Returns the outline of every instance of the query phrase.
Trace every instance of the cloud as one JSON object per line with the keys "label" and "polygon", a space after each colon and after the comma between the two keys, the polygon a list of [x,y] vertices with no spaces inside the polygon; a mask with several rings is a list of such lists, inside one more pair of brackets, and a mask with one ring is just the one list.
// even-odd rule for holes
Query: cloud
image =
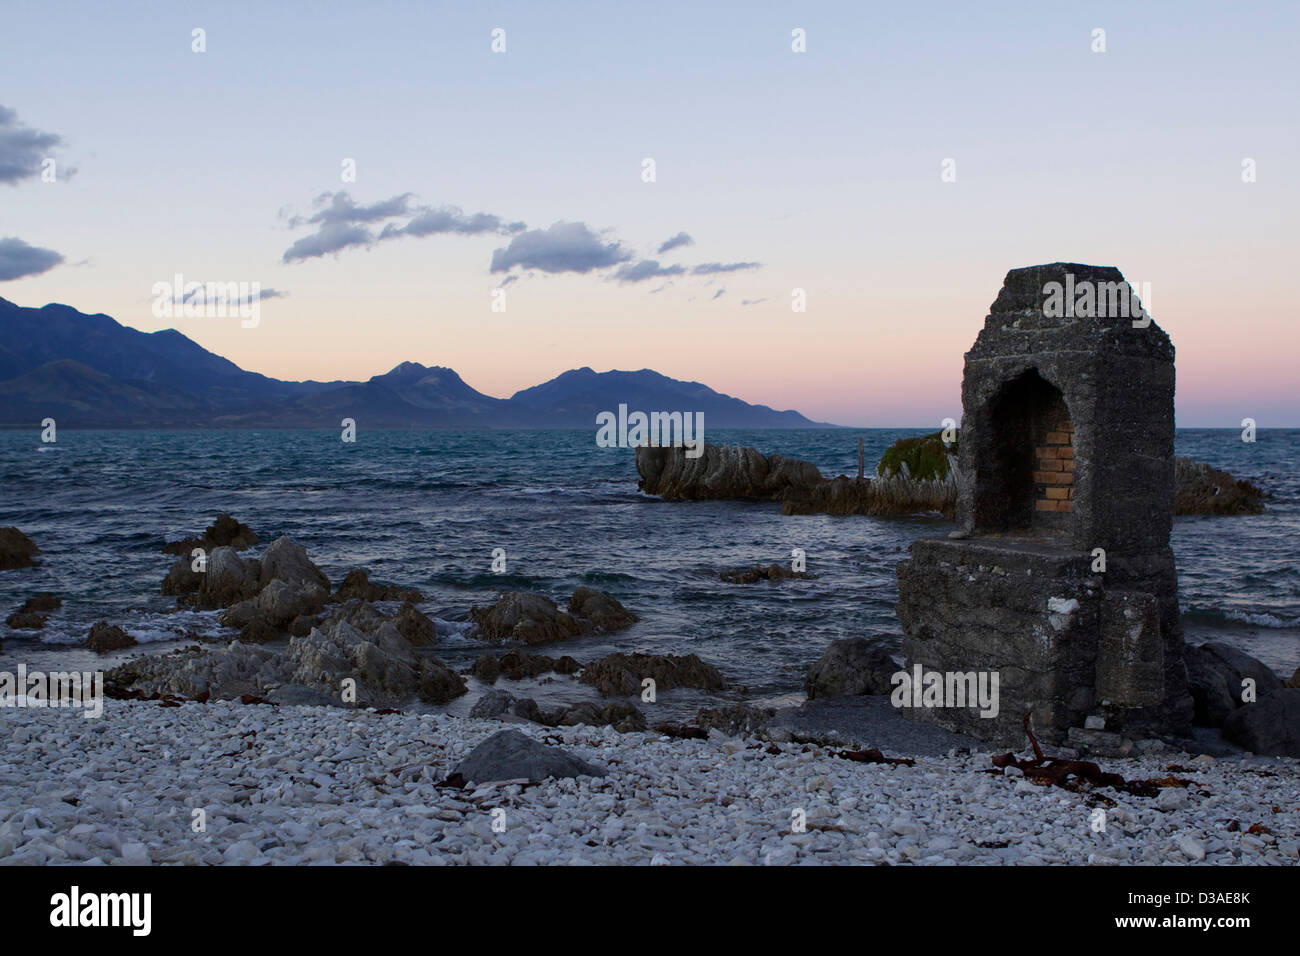
{"label": "cloud", "polygon": [[[247,296],[243,297],[243,289],[237,294],[238,298],[234,301],[250,303],[256,301],[288,297],[288,293],[274,288],[259,289],[255,292],[249,287]],[[182,296],[182,302],[189,302],[197,298],[201,301],[205,300],[207,285],[201,285],[193,288]],[[212,283],[213,291],[212,301],[219,304],[226,301],[226,293],[229,287],[224,283]]]}
{"label": "cloud", "polygon": [[719,288],[712,298],[712,300],[716,300],[727,292],[725,288]]}
{"label": "cloud", "polygon": [[595,270],[611,267],[630,260],[633,254],[617,242],[605,242],[584,223],[559,221],[547,228],[524,231],[513,238],[507,247],[496,250],[492,256],[490,272],[505,272],[516,266],[535,269],[552,274],[570,272],[585,274]]}
{"label": "cloud", "polygon": [[767,301],[767,297],[754,300],[742,300],[741,303],[742,306],[750,306],[760,304],[763,302]]}
{"label": "cloud", "polygon": [[323,226],[316,232],[295,241],[283,255],[282,261],[286,263],[304,259],[322,256],[356,246],[370,246],[374,240],[373,234],[364,226],[345,223],[330,223]]}
{"label": "cloud", "polygon": [[0,105],[0,183],[15,184],[24,179],[35,177],[40,174],[42,161],[46,158],[52,148],[62,145],[62,139],[59,135],[28,128],[18,123],[16,112]]}
{"label": "cloud", "polygon": [[694,240],[690,235],[683,231],[663,242],[657,249],[657,254],[662,255],[674,249],[685,246],[694,245]]}
{"label": "cloud", "polygon": [[691,275],[712,275],[760,268],[762,263],[754,262],[720,263],[713,262],[696,265],[691,270]]}
{"label": "cloud", "polygon": [[438,208],[424,208],[404,226],[386,225],[378,238],[385,239],[406,235],[418,237],[449,233],[465,235],[492,233],[508,235],[522,231],[526,225],[522,222],[507,223],[495,215],[484,213],[467,216],[457,207],[448,205]]}
{"label": "cloud", "polygon": [[405,193],[367,205],[357,205],[348,192],[342,190],[336,193],[324,193],[317,197],[313,204],[319,206],[328,201],[328,205],[309,218],[292,217],[289,224],[292,228],[305,223],[328,225],[338,223],[370,223],[405,215],[410,211],[411,193]]}
{"label": "cloud", "polygon": [[55,251],[32,246],[20,239],[12,237],[0,240],[0,281],[7,281],[41,274],[64,262],[64,257]]}
{"label": "cloud", "polygon": [[664,277],[684,274],[686,270],[683,266],[677,265],[661,267],[657,260],[642,260],[634,263],[627,263],[615,271],[611,278],[622,283],[634,283]]}

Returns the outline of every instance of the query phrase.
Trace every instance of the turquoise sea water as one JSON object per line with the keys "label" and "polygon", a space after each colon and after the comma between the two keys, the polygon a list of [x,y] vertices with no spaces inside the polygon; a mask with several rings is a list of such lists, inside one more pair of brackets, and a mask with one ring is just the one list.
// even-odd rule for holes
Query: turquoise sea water
{"label": "turquoise sea water", "polygon": [[[187,632],[219,636],[214,613],[179,612],[157,590],[173,558],[160,552],[162,541],[198,533],[222,510],[253,526],[265,543],[284,533],[297,539],[335,583],[354,567],[369,568],[373,580],[420,588],[443,633],[437,654],[460,668],[484,650],[461,623],[470,605],[491,603],[499,589],[538,590],[561,602],[580,584],[610,591],[642,619],[620,634],[575,639],[549,649],[588,661],[616,649],[698,654],[755,694],[777,696],[799,691],[804,669],[833,638],[898,630],[894,566],[914,538],[950,530],[944,518],[782,517],[778,503],[665,503],[638,493],[632,450],[597,448],[591,431],[361,431],[354,445],[341,442],[338,431],[59,431],[57,445],[41,445],[38,432],[0,432],[0,524],[23,528],[44,551],[41,567],[0,574],[0,612],[6,614],[34,590],[55,591],[66,603],[40,634],[0,629],[6,661],[62,652],[69,667],[91,656],[73,648],[100,618],[121,625],[154,650],[170,647]],[[1288,675],[1300,662],[1300,430],[1264,430],[1248,445],[1236,430],[1179,430],[1176,450],[1256,482],[1275,495],[1263,516],[1176,518],[1173,541],[1189,640],[1228,640]],[[827,430],[708,432],[708,441],[744,444],[813,461],[826,475],[856,472],[857,436],[865,436],[868,467],[894,439],[925,430]],[[815,579],[741,586],[719,581],[720,569],[787,561],[793,547],[804,548]],[[507,574],[491,573],[492,551],[506,549]]]}

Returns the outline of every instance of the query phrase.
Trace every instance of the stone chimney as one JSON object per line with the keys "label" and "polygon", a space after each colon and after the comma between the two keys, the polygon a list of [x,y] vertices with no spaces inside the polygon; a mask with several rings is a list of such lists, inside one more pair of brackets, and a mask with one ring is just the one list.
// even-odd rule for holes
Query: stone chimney
{"label": "stone chimney", "polygon": [[1174,485],[1174,348],[1116,268],[1057,263],[1011,270],[965,362],[956,531],[947,539],[919,539],[898,568],[900,618],[908,664],[945,675],[985,670],[999,674],[999,716],[982,718],[972,707],[913,707],[908,714],[1007,745],[1023,743],[1022,716],[1030,711],[1036,734],[1058,743],[1090,716],[1104,719],[1105,728],[1131,737],[1184,734],[1190,721],[1174,563],[1169,543]]}

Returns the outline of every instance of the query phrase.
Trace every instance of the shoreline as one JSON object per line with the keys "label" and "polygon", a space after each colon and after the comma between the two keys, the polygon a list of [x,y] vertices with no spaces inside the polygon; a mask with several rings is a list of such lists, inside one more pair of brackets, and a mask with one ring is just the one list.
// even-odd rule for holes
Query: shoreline
{"label": "shoreline", "polygon": [[[914,767],[860,764],[833,756],[834,747],[712,735],[704,741],[584,726],[552,728],[438,714],[380,714],[371,710],[216,703],[161,707],[157,703],[107,700],[103,717],[92,721],[71,710],[0,709],[0,864],[39,863],[333,864],[770,863],[1090,864],[1231,863],[1294,865],[1300,857],[1300,817],[1291,812],[1299,763],[1295,759],[1169,754],[1101,760],[1103,768],[1131,779],[1177,774],[1193,783],[1146,799],[1102,787],[1076,792],[1033,784],[1014,771],[992,773],[991,750],[916,756]],[[463,790],[439,785],[473,747],[506,726],[607,769],[607,776],[473,786]],[[796,808],[805,812],[807,832],[790,830]],[[493,810],[504,809],[505,832],[493,832]],[[1106,832],[1094,832],[1097,808],[1105,808]],[[205,830],[195,833],[196,810],[203,811]]]}

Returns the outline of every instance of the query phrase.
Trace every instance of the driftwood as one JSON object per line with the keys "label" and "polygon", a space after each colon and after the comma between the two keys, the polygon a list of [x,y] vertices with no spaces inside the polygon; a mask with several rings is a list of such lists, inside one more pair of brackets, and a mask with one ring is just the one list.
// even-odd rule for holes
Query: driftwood
{"label": "driftwood", "polygon": [[876,764],[886,764],[908,766],[914,766],[915,760],[908,758],[886,758],[880,750],[872,748],[854,751],[832,751],[830,755],[856,762]]}
{"label": "driftwood", "polygon": [[1109,787],[1138,796],[1155,797],[1162,787],[1178,786],[1187,787],[1192,781],[1171,776],[1137,781],[1127,781],[1121,775],[1102,771],[1095,762],[1046,757],[1030,728],[1030,713],[1024,715],[1024,729],[1035,755],[1033,760],[1017,758],[1012,752],[992,757],[993,766],[1000,769],[1012,766],[1022,771],[1026,778],[1045,785],[1055,785],[1074,792],[1082,791],[1086,783]]}

